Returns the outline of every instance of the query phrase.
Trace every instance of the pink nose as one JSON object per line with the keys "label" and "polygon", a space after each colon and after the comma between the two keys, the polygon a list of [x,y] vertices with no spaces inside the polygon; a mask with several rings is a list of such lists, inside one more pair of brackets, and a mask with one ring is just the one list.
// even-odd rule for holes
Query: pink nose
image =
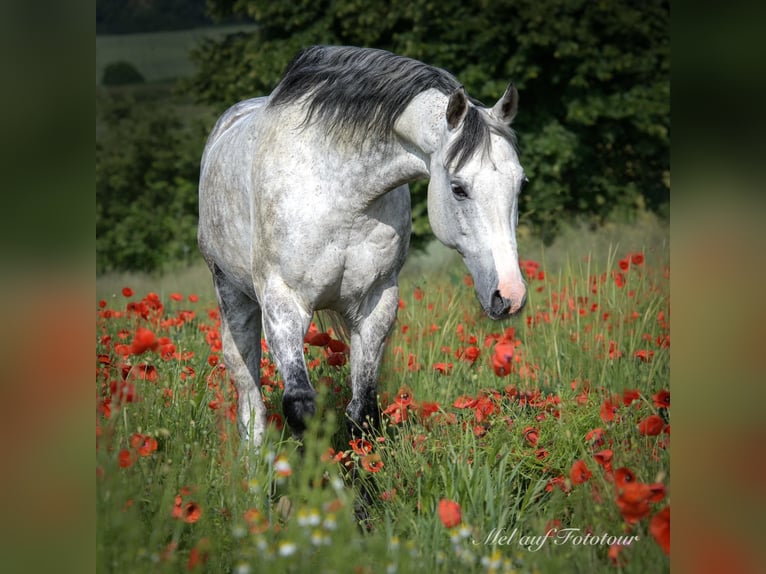
{"label": "pink nose", "polygon": [[501,298],[505,300],[508,310],[505,312],[512,314],[519,312],[524,307],[526,300],[526,284],[522,281],[508,281],[500,283],[497,293]]}

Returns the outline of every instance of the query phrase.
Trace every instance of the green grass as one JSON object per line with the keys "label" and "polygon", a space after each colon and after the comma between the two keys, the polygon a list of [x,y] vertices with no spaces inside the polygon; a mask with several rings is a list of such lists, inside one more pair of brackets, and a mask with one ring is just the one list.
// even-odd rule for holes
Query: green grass
{"label": "green grass", "polygon": [[[327,448],[343,454],[345,462],[359,466],[361,457],[351,451],[342,420],[349,367],[329,367],[324,349],[306,347],[312,380],[320,392],[319,411],[305,435],[303,452],[285,429],[272,427],[263,449],[243,462],[235,426],[228,414],[236,395],[215,361],[216,317],[208,303],[188,301],[187,295],[202,290],[188,277],[129,283],[137,294],[126,300],[119,278],[100,279],[99,290],[107,302],[97,318],[97,561],[101,572],[179,572],[188,570],[211,572],[668,572],[670,562],[649,531],[650,519],[669,502],[669,491],[634,525],[627,524],[617,506],[615,484],[593,458],[594,450],[612,449],[612,468],[630,467],[639,482],[669,484],[669,435],[643,436],[637,423],[658,412],[651,397],[669,386],[669,348],[656,343],[670,332],[658,315],[669,321],[669,256],[661,230],[643,223],[645,234],[624,232],[618,237],[639,243],[617,247],[574,228],[568,242],[545,250],[544,279],[531,279],[528,306],[523,317],[506,323],[493,323],[481,315],[473,293],[464,280],[465,271],[445,254],[414,257],[402,279],[402,309],[387,349],[380,380],[381,405],[391,405],[402,386],[409,386],[416,404],[437,403],[436,412],[424,417],[410,406],[407,420],[395,425],[390,416],[372,448],[384,465],[376,474],[360,469],[353,483],[349,465],[326,459]],[[541,538],[555,521],[562,528],[576,528],[580,534],[639,537],[619,555],[623,566],[612,565],[606,544],[586,545]],[[172,345],[137,356],[123,353],[139,327],[149,328]],[[515,341],[512,373],[501,378],[492,366],[497,338]],[[614,421],[602,420],[604,400],[637,389],[641,397],[628,406],[619,401]],[[455,500],[462,510],[459,526],[447,528],[436,510],[441,499]],[[362,483],[374,498],[364,530],[358,526],[354,509]],[[624,271],[625,285],[619,288],[613,277],[626,253],[644,253],[645,261]],[[271,412],[278,416],[281,392],[278,371],[263,391]],[[160,293],[162,305],[126,313],[127,301],[139,302],[148,289]],[[576,460],[583,460],[593,475],[583,484],[571,484],[570,470]],[[475,345],[481,353],[473,364],[461,358],[461,350]],[[500,529],[513,539],[504,544],[483,543]],[[602,427],[605,443],[593,446],[585,435]],[[633,355],[642,349],[655,352],[646,363]],[[566,489],[545,487],[561,476]],[[179,303],[168,296],[177,290],[185,296]],[[149,447],[143,457],[137,452],[143,439]],[[131,465],[120,467],[120,452]],[[291,473],[279,472],[286,461]]]}
{"label": "green grass", "polygon": [[120,35],[96,35],[96,85],[101,83],[104,69],[109,63],[123,61],[133,64],[149,83],[165,81],[190,76],[193,72],[194,68],[189,56],[190,50],[206,38],[219,38],[225,35],[241,31],[248,32],[255,30],[257,26],[253,25],[237,25],[164,32]]}

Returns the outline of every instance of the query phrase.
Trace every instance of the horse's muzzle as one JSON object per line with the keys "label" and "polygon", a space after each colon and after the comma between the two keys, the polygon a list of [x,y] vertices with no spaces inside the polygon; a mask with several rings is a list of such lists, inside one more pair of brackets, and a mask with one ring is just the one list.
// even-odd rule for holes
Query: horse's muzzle
{"label": "horse's muzzle", "polygon": [[526,292],[522,297],[520,302],[513,301],[502,296],[499,290],[496,290],[491,297],[490,306],[490,317],[494,319],[500,319],[510,315],[514,315],[522,310],[526,302]]}

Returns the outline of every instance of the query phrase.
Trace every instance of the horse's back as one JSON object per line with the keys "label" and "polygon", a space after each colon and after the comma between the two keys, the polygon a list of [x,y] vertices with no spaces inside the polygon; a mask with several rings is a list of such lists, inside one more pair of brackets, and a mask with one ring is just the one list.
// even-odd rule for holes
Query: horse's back
{"label": "horse's back", "polygon": [[251,237],[249,167],[253,160],[254,138],[261,113],[268,102],[267,96],[241,101],[225,111],[217,121],[208,138],[202,157],[199,188],[199,217],[198,242],[204,258],[211,268],[215,265],[242,288],[253,295],[250,277],[250,242]]}

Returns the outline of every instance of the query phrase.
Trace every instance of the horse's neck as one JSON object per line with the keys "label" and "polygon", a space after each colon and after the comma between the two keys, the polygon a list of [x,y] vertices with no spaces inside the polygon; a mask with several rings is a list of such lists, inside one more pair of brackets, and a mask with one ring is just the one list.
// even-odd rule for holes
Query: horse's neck
{"label": "horse's neck", "polygon": [[364,189],[374,199],[401,185],[430,176],[430,163],[442,147],[447,136],[446,129],[445,112],[448,98],[436,90],[430,90],[415,97],[399,118],[394,127],[394,140],[393,145],[382,144],[360,154],[358,148],[354,152],[356,168],[347,174],[350,178],[359,180],[357,190]]}

